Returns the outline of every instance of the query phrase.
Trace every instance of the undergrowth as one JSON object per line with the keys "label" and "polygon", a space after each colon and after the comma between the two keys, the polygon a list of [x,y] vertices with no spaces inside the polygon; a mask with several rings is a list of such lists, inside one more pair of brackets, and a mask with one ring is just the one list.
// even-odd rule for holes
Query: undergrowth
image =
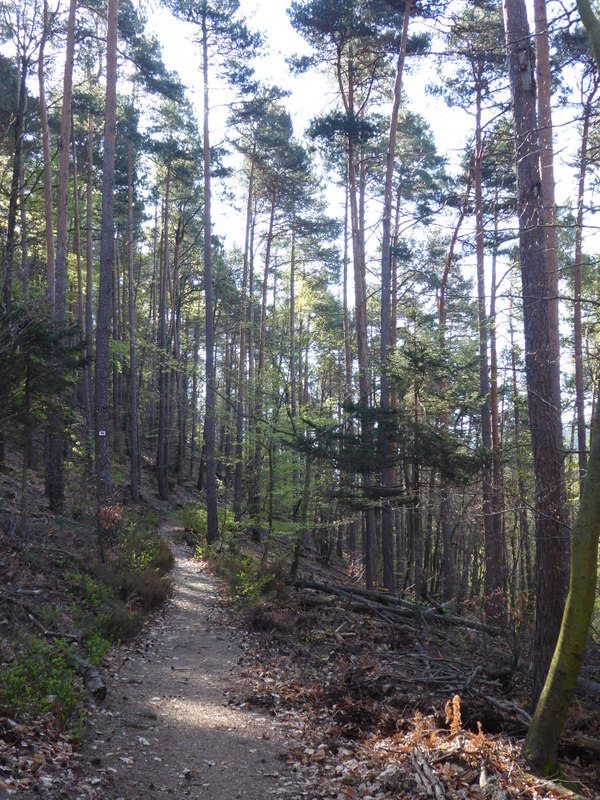
{"label": "undergrowth", "polygon": [[14,716],[36,718],[50,713],[61,727],[65,727],[75,712],[82,707],[82,699],[74,681],[75,669],[71,657],[74,649],[62,639],[49,642],[33,636],[28,636],[19,643],[15,659],[3,669],[0,675],[0,704],[6,712]]}
{"label": "undergrowth", "polygon": [[104,664],[113,646],[131,639],[140,631],[144,613],[159,606],[171,593],[172,581],[168,573],[173,563],[173,554],[158,534],[158,517],[132,514],[118,522],[116,543],[106,552],[104,561],[74,557],[64,572],[64,587],[69,598],[60,605],[44,602],[32,609],[33,615],[52,631],[56,624],[73,628],[81,644],[77,649],[63,639],[47,640],[35,636],[17,637],[7,649],[11,659],[0,669],[0,708],[12,718],[36,718],[52,712],[61,726],[65,726],[78,709],[83,708],[83,698],[77,687],[76,672],[72,656],[78,654],[99,668]]}
{"label": "undergrowth", "polygon": [[230,598],[237,605],[244,606],[255,605],[276,595],[283,585],[281,565],[277,563],[266,563],[240,552],[237,547],[197,545],[196,550],[198,556],[208,561],[212,566],[216,574],[224,581]]}

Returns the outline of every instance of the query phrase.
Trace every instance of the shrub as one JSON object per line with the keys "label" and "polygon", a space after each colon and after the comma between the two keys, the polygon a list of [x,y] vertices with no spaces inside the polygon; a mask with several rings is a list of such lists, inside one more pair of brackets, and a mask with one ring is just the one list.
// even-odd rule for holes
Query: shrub
{"label": "shrub", "polygon": [[192,543],[198,543],[205,540],[207,531],[207,514],[204,507],[186,506],[181,511],[179,517],[181,526],[191,534]]}
{"label": "shrub", "polygon": [[227,582],[229,592],[235,602],[243,605],[256,603],[262,597],[266,596],[274,589],[275,577],[272,571],[265,565],[249,556],[239,556],[228,554],[224,556],[215,556],[213,560],[218,574]]}
{"label": "shrub", "polygon": [[50,643],[32,636],[24,641],[17,656],[0,674],[0,702],[11,715],[37,717],[52,712],[61,726],[65,726],[73,713],[80,705],[80,698],[74,683],[75,669],[71,660],[72,648],[62,639]]}
{"label": "shrub", "polygon": [[70,592],[75,601],[74,606],[77,608],[93,611],[98,611],[103,608],[112,604],[116,600],[115,595],[110,585],[94,576],[79,571],[75,569],[70,569],[67,574],[67,583],[70,588]]}
{"label": "shrub", "polygon": [[[99,668],[104,662],[114,642],[104,637],[97,631],[89,630],[85,637],[85,641],[87,652],[87,658],[89,662]],[[114,643],[118,643],[119,639]]]}

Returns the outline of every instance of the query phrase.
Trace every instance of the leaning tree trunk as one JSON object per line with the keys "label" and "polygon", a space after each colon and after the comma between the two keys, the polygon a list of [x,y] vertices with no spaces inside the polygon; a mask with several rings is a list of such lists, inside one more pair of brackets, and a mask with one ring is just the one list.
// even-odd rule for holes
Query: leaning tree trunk
{"label": "leaning tree trunk", "polygon": [[543,774],[549,775],[556,773],[558,766],[558,743],[569,705],[583,662],[596,595],[598,552],[598,541],[600,529],[600,409],[597,405],[595,410],[589,461],[580,505],[571,534],[571,562],[569,591],[557,645],[525,742],[525,753],[534,766]]}
{"label": "leaning tree trunk", "polygon": [[[536,768],[544,774],[556,773],[558,765],[558,743],[570,701],[582,664],[596,597],[598,546],[600,524],[600,407],[595,408],[590,453],[580,507],[571,533],[571,562],[569,591],[557,645],[525,742],[525,752]],[[590,39],[595,60],[600,68],[600,22],[592,11],[588,0],[578,0],[578,8]]]}

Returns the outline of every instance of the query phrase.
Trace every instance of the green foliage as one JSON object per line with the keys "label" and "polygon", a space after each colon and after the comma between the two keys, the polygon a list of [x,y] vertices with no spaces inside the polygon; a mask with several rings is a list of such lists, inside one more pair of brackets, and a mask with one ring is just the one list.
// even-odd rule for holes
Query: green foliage
{"label": "green foliage", "polygon": [[[168,546],[157,533],[158,518],[150,513],[142,516],[132,515],[125,524],[120,526],[117,545],[109,554],[105,564],[99,565],[96,571],[99,578],[112,589],[118,599],[130,608],[134,606],[147,610],[157,607],[169,596],[172,586],[172,581],[167,575],[174,562],[173,556]],[[118,612],[119,606],[115,604],[113,612],[113,623],[107,622],[108,628],[104,633],[114,641],[130,638],[139,626],[139,619],[135,613],[130,621],[132,612],[127,609]]]}
{"label": "green foliage", "polygon": [[104,607],[113,603],[116,598],[114,591],[104,583],[95,578],[74,568],[68,571],[66,577],[73,600],[72,606],[74,610],[81,609],[89,611],[98,611]]}
{"label": "green foliage", "polygon": [[86,637],[86,644],[88,661],[99,668],[104,662],[112,646],[113,642],[109,639],[105,638],[97,631],[89,631]]}
{"label": "green foliage", "polygon": [[241,606],[256,605],[260,600],[273,595],[282,576],[285,572],[285,567],[283,561],[275,563],[266,563],[258,560],[249,555],[243,555],[239,550],[238,539],[230,539],[230,545],[226,550],[218,546],[202,544],[197,546],[197,552],[200,557],[210,562],[218,575],[225,583],[229,594],[234,603]]}
{"label": "green foliage", "polygon": [[69,341],[75,338],[76,328],[57,329],[48,309],[45,300],[32,292],[30,299],[13,299],[9,308],[0,307],[0,419],[13,419],[22,424],[41,422],[49,411],[62,409],[61,397],[71,386],[77,367],[82,366],[79,360],[80,348],[71,347]]}
{"label": "green foliage", "polygon": [[50,712],[54,715],[61,726],[65,726],[81,702],[74,683],[75,669],[71,660],[71,646],[61,639],[51,643],[32,637],[26,641],[14,661],[0,673],[0,705],[12,716],[38,717]]}
{"label": "green foliage", "polygon": [[[201,547],[206,538],[207,530],[207,517],[205,506],[187,505],[180,510],[178,517],[179,523],[189,535],[189,543],[197,547]],[[227,542],[229,547],[233,546],[239,532],[237,524],[231,515],[227,516],[227,510],[221,507],[218,511],[218,521],[222,539]]]}
{"label": "green foliage", "polygon": [[167,574],[173,563],[173,556],[168,546],[157,533],[158,517],[149,514],[132,516],[121,527],[117,544],[107,555],[105,562],[92,565],[89,573],[73,568],[66,575],[72,598],[71,610],[82,629],[89,660],[98,665],[104,661],[112,645],[131,639],[139,631],[142,619],[140,611],[156,608],[169,596],[173,584]]}
{"label": "green foliage", "polygon": [[197,543],[201,542],[206,538],[207,526],[207,515],[205,507],[187,505],[183,508],[179,515],[179,521],[183,528],[192,535],[193,540]]}
{"label": "green foliage", "polygon": [[264,565],[250,556],[237,556],[232,554],[216,559],[217,574],[227,582],[229,592],[235,603],[242,605],[251,605],[256,603],[263,597],[268,595],[274,589],[275,575]]}

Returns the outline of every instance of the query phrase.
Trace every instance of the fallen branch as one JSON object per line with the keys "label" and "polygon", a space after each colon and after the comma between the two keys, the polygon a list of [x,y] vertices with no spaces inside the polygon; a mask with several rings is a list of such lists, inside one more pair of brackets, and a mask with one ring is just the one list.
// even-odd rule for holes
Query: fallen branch
{"label": "fallen branch", "polygon": [[532,719],[531,715],[523,709],[513,703],[504,702],[482,692],[475,687],[469,685],[468,690],[472,695],[476,695],[505,713],[511,716],[516,716],[527,728],[531,723]]}
{"label": "fallen branch", "polygon": [[421,780],[430,791],[434,796],[436,800],[445,800],[445,795],[443,787],[435,771],[428,762],[423,751],[419,748],[414,748],[412,755],[413,765],[418,773]]}
{"label": "fallen branch", "polygon": [[295,588],[309,589],[339,596],[347,600],[354,600],[357,596],[364,599],[358,602],[367,603],[369,609],[375,608],[379,605],[385,605],[385,612],[403,618],[420,617],[426,621],[453,625],[483,632],[493,636],[501,635],[502,631],[498,628],[484,623],[451,614],[442,613],[437,609],[429,608],[398,599],[380,592],[371,592],[355,587],[339,587],[313,581],[299,580],[294,583]]}
{"label": "fallen branch", "polygon": [[600,754],[600,740],[583,734],[578,734],[573,737],[572,741],[578,746],[584,749],[588,750],[597,754]]}
{"label": "fallen branch", "polygon": [[47,638],[62,639],[66,641],[76,642],[80,641],[76,635],[48,630],[34,615],[29,607],[21,600],[7,593],[0,593],[0,599],[8,602],[22,609],[25,613],[32,624]]}

